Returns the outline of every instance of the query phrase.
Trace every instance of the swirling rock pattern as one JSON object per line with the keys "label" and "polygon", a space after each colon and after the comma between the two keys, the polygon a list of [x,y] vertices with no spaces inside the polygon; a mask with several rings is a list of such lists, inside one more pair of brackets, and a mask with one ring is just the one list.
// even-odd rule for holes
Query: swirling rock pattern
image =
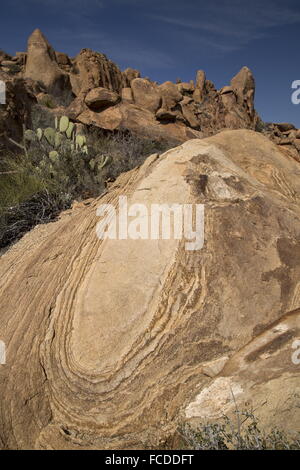
{"label": "swirling rock pattern", "polygon": [[[180,420],[216,419],[223,410],[230,412],[232,405],[228,391],[233,389],[239,406],[253,404],[266,426],[280,425],[287,429],[299,429],[299,367],[291,361],[293,341],[300,337],[300,284],[299,280],[300,238],[300,165],[259,133],[242,131],[226,131],[204,140],[192,140],[159,156],[154,154],[141,167],[121,176],[101,199],[83,202],[63,214],[57,222],[36,227],[0,258],[0,339],[6,343],[6,365],[0,366],[1,417],[0,442],[3,448],[34,449],[133,449],[159,446],[172,436]],[[183,240],[99,240],[96,235],[97,207],[102,203],[117,204],[120,195],[126,195],[129,203],[203,203],[205,207],[205,245],[200,251],[185,251]]]}

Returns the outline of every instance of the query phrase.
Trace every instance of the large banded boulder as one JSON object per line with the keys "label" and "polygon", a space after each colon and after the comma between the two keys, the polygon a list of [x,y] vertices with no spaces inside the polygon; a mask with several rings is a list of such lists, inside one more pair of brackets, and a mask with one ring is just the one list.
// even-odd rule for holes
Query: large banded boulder
{"label": "large banded boulder", "polygon": [[[252,131],[224,131],[211,138],[191,140],[161,155],[153,155],[139,168],[122,175],[103,197],[68,211],[57,222],[35,228],[0,258],[0,337],[6,346],[6,364],[0,368],[1,415],[0,444],[5,449],[133,449],[157,447],[171,441],[178,425],[186,420],[192,423],[218,419],[223,412],[230,414],[235,409],[256,409],[256,415],[267,430],[277,426],[288,432],[299,430],[299,365],[292,359],[295,355],[294,345],[300,334],[299,258],[300,254],[300,166],[265,137]],[[187,250],[184,239],[97,239],[98,205],[110,203],[119,215],[119,196],[127,196],[128,207],[141,203],[147,210],[154,204],[204,204],[205,224],[204,246],[196,251]]]}

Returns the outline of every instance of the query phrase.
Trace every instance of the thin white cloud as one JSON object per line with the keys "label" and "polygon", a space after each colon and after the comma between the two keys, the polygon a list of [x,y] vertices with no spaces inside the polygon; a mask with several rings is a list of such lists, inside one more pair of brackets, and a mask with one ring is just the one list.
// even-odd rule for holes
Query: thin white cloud
{"label": "thin white cloud", "polygon": [[[119,64],[123,68],[128,67],[139,68],[143,73],[143,68],[147,68],[164,69],[176,66],[177,63],[172,59],[170,55],[149,46],[140,45],[135,41],[113,36],[100,31],[94,31],[90,28],[80,32],[76,31],[71,31],[69,28],[59,29],[60,30],[52,29],[48,31],[48,38],[51,44],[54,37],[57,44],[64,44],[68,49],[75,41],[83,46],[81,47],[89,48],[107,55],[108,58]],[[86,20],[86,27],[90,20]]]}
{"label": "thin white cloud", "polygon": [[252,2],[237,0],[231,0],[225,1],[213,0],[213,1],[197,4],[188,2],[183,5],[176,4],[176,8],[172,9],[172,13],[165,13],[162,7],[159,14],[150,14],[149,16],[152,20],[161,22],[176,27],[180,32],[180,37],[191,40],[200,40],[207,45],[221,52],[231,51],[236,50],[246,45],[252,41],[266,37],[272,33],[271,28],[280,27],[287,25],[300,24],[300,18],[299,7],[297,11],[292,7],[296,2],[288,1],[284,4],[275,0],[252,0]]}

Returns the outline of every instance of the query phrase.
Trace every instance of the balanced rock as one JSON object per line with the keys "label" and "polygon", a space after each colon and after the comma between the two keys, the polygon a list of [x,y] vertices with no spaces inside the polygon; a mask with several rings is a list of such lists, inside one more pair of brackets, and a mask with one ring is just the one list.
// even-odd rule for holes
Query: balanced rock
{"label": "balanced rock", "polygon": [[85,98],[85,102],[89,108],[95,111],[99,111],[104,109],[110,106],[114,106],[116,104],[120,101],[120,96],[116,93],[105,88],[99,87],[93,89],[87,94]]}

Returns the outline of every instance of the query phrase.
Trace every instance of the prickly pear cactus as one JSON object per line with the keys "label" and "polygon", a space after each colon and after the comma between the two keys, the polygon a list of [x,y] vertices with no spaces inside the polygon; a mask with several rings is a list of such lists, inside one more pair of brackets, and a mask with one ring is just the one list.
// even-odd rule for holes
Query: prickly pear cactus
{"label": "prickly pear cactus", "polygon": [[55,134],[55,148],[59,148],[62,144],[63,139],[63,135],[61,133],[57,132]]}
{"label": "prickly pear cactus", "polygon": [[106,155],[102,155],[97,159],[98,161],[98,168],[99,170],[105,167],[110,161],[110,157]]}
{"label": "prickly pear cactus", "polygon": [[58,160],[59,156],[58,152],[55,150],[51,151],[49,153],[49,158],[50,158],[52,162],[56,162]]}
{"label": "prickly pear cactus", "polygon": [[94,171],[97,173],[101,171],[104,167],[110,163],[111,159],[111,157],[106,155],[99,155],[95,158],[93,158],[89,161],[89,165],[92,171]]}
{"label": "prickly pear cactus", "polygon": [[25,140],[31,142],[36,140],[36,135],[33,130],[27,129],[24,134],[24,136]]}
{"label": "prickly pear cactus", "polygon": [[76,142],[75,140],[76,146],[77,149],[82,149],[86,143],[86,139],[85,136],[81,135],[77,135],[76,138]]}
{"label": "prickly pear cactus", "polygon": [[75,125],[74,127],[74,123],[70,122],[69,123],[68,127],[66,131],[66,135],[68,139],[72,139],[72,135]]}
{"label": "prickly pear cactus", "polygon": [[38,128],[36,132],[37,137],[40,142],[43,137],[43,132],[41,128]]}
{"label": "prickly pear cactus", "polygon": [[56,133],[54,129],[49,127],[45,129],[44,134],[45,137],[47,141],[50,145],[54,147],[55,145],[55,137]]}
{"label": "prickly pear cactus", "polygon": [[62,150],[78,151],[84,154],[88,154],[88,150],[86,137],[81,134],[76,134],[76,124],[70,121],[66,115],[59,118],[55,116],[54,128],[48,127],[43,130],[39,127],[35,132],[31,130],[26,130],[24,133],[24,139],[29,142],[38,141],[42,143],[45,142],[52,147],[54,151],[58,151],[58,157]]}
{"label": "prickly pear cactus", "polygon": [[59,128],[60,132],[64,133],[65,132],[67,131],[69,124],[69,118],[66,116],[62,116],[59,123]]}
{"label": "prickly pear cactus", "polygon": [[93,171],[95,169],[95,165],[96,165],[95,159],[92,158],[89,162],[90,169]]}

